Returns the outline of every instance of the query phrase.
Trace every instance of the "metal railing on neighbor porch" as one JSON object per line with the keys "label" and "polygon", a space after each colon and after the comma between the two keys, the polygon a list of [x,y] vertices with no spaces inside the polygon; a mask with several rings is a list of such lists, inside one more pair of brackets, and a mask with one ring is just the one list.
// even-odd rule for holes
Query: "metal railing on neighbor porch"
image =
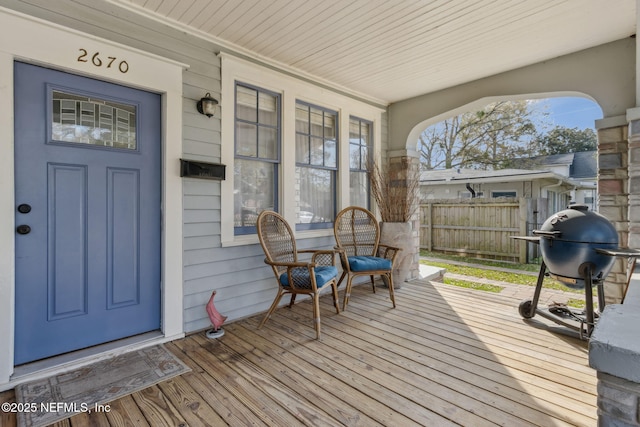
{"label": "metal railing on neighbor porch", "polygon": [[525,263],[535,262],[539,255],[536,244],[514,239],[511,236],[529,236],[538,224],[527,222],[528,214],[528,204],[527,199],[502,198],[504,199],[457,199],[435,200],[420,205],[420,247],[430,251],[457,254],[467,256]]}

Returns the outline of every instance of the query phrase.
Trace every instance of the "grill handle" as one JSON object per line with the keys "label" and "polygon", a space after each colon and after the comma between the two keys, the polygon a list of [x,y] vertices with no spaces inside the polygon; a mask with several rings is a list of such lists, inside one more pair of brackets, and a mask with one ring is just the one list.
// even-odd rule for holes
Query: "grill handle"
{"label": "grill handle", "polygon": [[554,238],[561,238],[562,234],[562,231],[549,231],[537,230],[533,230],[532,234],[539,236],[541,236],[553,239]]}

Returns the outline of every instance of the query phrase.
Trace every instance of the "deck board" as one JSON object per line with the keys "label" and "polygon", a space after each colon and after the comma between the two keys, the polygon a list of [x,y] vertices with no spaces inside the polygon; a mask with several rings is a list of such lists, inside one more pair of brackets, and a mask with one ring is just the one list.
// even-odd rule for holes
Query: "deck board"
{"label": "deck board", "polygon": [[[167,344],[169,349],[192,368],[191,372],[113,402],[109,413],[76,416],[58,425],[156,426],[160,425],[351,426],[449,426],[596,426],[596,374],[588,365],[588,345],[545,319],[523,320],[518,313],[518,301],[510,297],[416,280],[396,291],[397,309],[392,308],[387,291],[380,288],[374,295],[369,285],[354,287],[348,310],[337,315],[328,294],[321,298],[322,340],[315,340],[310,301],[301,301],[292,308],[279,308],[264,327],[258,330],[259,316],[225,325],[225,336],[217,340],[207,340],[201,332]],[[2,425],[13,426],[16,419],[10,414],[0,414]],[[16,399],[11,391],[0,393],[0,402]]]}

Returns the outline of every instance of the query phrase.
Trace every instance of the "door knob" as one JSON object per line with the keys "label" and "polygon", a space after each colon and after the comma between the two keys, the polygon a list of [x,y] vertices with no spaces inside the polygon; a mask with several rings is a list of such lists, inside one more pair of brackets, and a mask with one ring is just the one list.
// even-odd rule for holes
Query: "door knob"
{"label": "door knob", "polygon": [[32,228],[28,225],[26,225],[22,224],[24,225],[19,225],[17,228],[17,233],[23,235],[30,233],[31,229]]}
{"label": "door knob", "polygon": [[25,214],[30,212],[31,210],[31,206],[28,204],[20,204],[17,209],[18,211],[19,212]]}

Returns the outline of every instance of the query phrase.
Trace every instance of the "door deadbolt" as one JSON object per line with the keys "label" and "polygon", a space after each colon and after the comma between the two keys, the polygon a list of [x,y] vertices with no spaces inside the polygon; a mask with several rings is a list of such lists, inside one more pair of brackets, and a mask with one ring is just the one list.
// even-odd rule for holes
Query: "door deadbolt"
{"label": "door deadbolt", "polygon": [[28,225],[26,225],[22,224],[24,225],[19,225],[17,228],[17,233],[23,235],[30,233],[31,229],[32,228]]}
{"label": "door deadbolt", "polygon": [[31,210],[31,206],[28,204],[20,204],[17,209],[18,211],[19,212],[23,214],[29,213]]}

